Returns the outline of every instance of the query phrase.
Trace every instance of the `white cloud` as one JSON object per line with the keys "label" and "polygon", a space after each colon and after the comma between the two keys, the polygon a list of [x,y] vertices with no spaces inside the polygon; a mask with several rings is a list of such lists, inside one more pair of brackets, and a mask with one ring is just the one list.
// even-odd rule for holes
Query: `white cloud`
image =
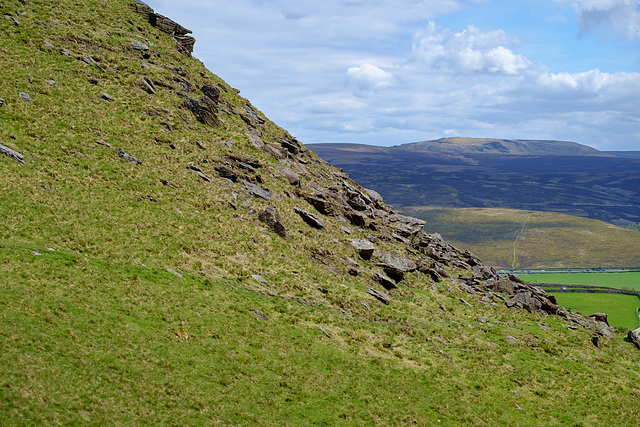
{"label": "white cloud", "polygon": [[352,67],[347,70],[346,75],[346,82],[347,86],[354,88],[361,94],[367,94],[382,89],[388,88],[395,85],[395,79],[392,74],[374,65],[368,64],[366,63],[358,67]]}
{"label": "white cloud", "polygon": [[413,53],[416,58],[431,67],[456,72],[491,73],[515,75],[533,65],[532,61],[521,55],[516,54],[506,46],[517,46],[523,41],[516,37],[510,37],[502,30],[483,32],[473,25],[460,32],[454,32],[448,29],[440,28],[432,20],[426,27],[415,34],[413,44]]}
{"label": "white cloud", "polygon": [[604,28],[615,35],[626,37],[632,39],[640,39],[640,0],[554,0],[561,2],[571,2],[572,6],[575,11],[581,34],[586,34],[598,28]]}

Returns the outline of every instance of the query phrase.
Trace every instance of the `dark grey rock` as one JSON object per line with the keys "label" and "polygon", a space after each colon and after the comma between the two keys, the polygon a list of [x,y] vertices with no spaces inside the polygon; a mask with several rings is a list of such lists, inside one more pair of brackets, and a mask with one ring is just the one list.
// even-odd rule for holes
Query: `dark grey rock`
{"label": "dark grey rock", "polygon": [[135,163],[138,164],[142,164],[142,161],[131,155],[125,152],[122,148],[118,148],[118,152],[120,157],[129,162]]}
{"label": "dark grey rock", "polygon": [[256,185],[247,181],[242,181],[245,191],[249,194],[253,196],[261,198],[265,200],[270,200],[272,196],[271,192]]}
{"label": "dark grey rock", "polygon": [[380,271],[374,275],[373,279],[377,282],[381,284],[386,290],[390,290],[398,288],[397,287],[396,282],[387,276],[384,272]]}
{"label": "dark grey rock", "polygon": [[156,90],[154,84],[149,78],[145,77],[141,80],[140,84],[143,90],[150,94],[156,94]]}
{"label": "dark grey rock", "polygon": [[388,305],[390,304],[390,300],[389,296],[384,293],[372,288],[368,287],[366,287],[367,292],[385,304]]}
{"label": "dark grey rock", "polygon": [[406,258],[394,255],[388,253],[384,253],[380,258],[378,265],[381,266],[388,275],[395,279],[400,280],[402,279],[404,274],[410,272],[417,270],[417,265],[412,261]]}
{"label": "dark grey rock", "polygon": [[587,317],[591,319],[596,321],[605,323],[608,326],[610,326],[608,322],[608,317],[606,313],[595,313],[588,316]]}
{"label": "dark grey rock", "polygon": [[299,208],[295,208],[295,212],[310,226],[318,229],[324,229],[325,225],[324,221],[318,216],[314,214]]}
{"label": "dark grey rock", "polygon": [[236,182],[238,179],[238,175],[232,170],[226,166],[222,165],[215,167],[215,170],[219,177],[231,180],[231,181]]}
{"label": "dark grey rock", "polygon": [[291,185],[292,185],[296,186],[300,184],[300,175],[290,169],[284,167],[280,167],[279,171],[282,177]]}
{"label": "dark grey rock", "polygon": [[19,96],[22,100],[28,104],[31,104],[31,98],[29,94],[24,92],[20,92],[19,95]]}
{"label": "dark grey rock", "polygon": [[103,92],[103,93],[100,94],[100,99],[104,101],[109,102],[113,101],[113,98],[108,94]]}
{"label": "dark grey rock", "polygon": [[202,100],[198,100],[187,97],[186,104],[187,108],[192,112],[198,121],[209,126],[216,127],[220,125],[220,121],[217,115],[218,111],[214,103],[208,101],[209,98],[205,96]]}
{"label": "dark grey rock", "polygon": [[306,201],[317,209],[321,213],[327,215],[332,215],[334,212],[333,205],[324,195],[318,194],[314,194],[310,195],[305,195],[303,196]]}
{"label": "dark grey rock", "polygon": [[349,241],[352,245],[357,250],[360,257],[368,261],[372,256],[375,250],[375,247],[373,243],[365,239],[349,239]]}
{"label": "dark grey rock", "polygon": [[321,327],[317,327],[318,330],[323,333],[326,337],[331,338],[331,336],[325,329]]}
{"label": "dark grey rock", "polygon": [[259,220],[266,224],[270,230],[282,237],[285,238],[287,237],[287,231],[281,216],[276,207],[270,206],[258,216]]}

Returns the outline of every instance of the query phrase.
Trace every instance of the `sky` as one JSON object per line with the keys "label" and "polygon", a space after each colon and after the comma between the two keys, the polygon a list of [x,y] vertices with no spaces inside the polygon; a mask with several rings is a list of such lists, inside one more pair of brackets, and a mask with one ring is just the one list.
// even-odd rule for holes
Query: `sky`
{"label": "sky", "polygon": [[192,30],[196,41],[194,55],[271,119],[304,143],[343,142],[387,146],[451,136],[575,141],[602,150],[640,150],[640,0],[393,0],[167,0],[145,0],[152,8]]}

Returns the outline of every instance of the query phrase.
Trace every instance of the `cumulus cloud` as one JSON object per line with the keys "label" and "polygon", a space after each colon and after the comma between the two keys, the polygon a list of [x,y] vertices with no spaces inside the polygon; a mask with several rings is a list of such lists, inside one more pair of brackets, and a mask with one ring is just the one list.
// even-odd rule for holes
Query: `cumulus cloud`
{"label": "cumulus cloud", "polygon": [[532,62],[524,56],[515,54],[509,47],[517,46],[522,42],[521,38],[508,36],[503,30],[484,32],[472,25],[459,32],[439,27],[431,20],[426,27],[415,34],[413,42],[413,53],[417,59],[432,67],[457,72],[490,73],[514,75],[531,66]]}
{"label": "cumulus cloud", "polygon": [[356,89],[358,93],[365,94],[382,89],[392,87],[395,83],[395,79],[392,74],[374,65],[366,63],[360,66],[349,68],[346,73],[346,85]]}
{"label": "cumulus cloud", "polygon": [[586,34],[593,30],[603,28],[616,35],[626,37],[632,39],[640,39],[640,0],[555,0],[562,2],[571,2],[572,6],[575,11],[581,34]]}

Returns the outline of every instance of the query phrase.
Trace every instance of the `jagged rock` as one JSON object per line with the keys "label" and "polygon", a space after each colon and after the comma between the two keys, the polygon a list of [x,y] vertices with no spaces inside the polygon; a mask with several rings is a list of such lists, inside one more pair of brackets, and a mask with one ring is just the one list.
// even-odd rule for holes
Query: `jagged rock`
{"label": "jagged rock", "polygon": [[295,212],[310,226],[318,229],[322,229],[325,227],[325,223],[321,218],[314,214],[299,208],[295,208]]}
{"label": "jagged rock", "polygon": [[285,139],[279,139],[277,140],[281,145],[282,147],[292,154],[297,155],[301,150],[301,145],[297,140],[293,139],[283,140]]}
{"label": "jagged rock", "polygon": [[214,168],[219,177],[231,180],[233,182],[237,182],[238,178],[238,176],[234,171],[223,165]]}
{"label": "jagged rock", "polygon": [[353,225],[360,227],[365,227],[367,223],[367,216],[362,213],[355,211],[350,211],[346,213],[346,216]]}
{"label": "jagged rock", "polygon": [[513,283],[507,278],[500,278],[499,280],[495,280],[492,282],[486,282],[487,287],[491,289],[492,291],[501,293],[509,295],[514,295],[515,293]]}
{"label": "jagged rock", "polygon": [[208,102],[208,97],[204,96],[202,100],[198,100],[187,97],[186,101],[186,105],[189,110],[193,113],[197,120],[204,124],[214,127],[221,125],[219,119],[217,115],[218,111],[216,107],[212,102]]}
{"label": "jagged rock", "polygon": [[24,156],[20,153],[12,149],[1,144],[0,145],[0,153],[4,154],[12,158],[20,163],[25,163]]}
{"label": "jagged rock", "polygon": [[349,239],[349,241],[352,245],[358,252],[358,253],[362,259],[369,260],[372,256],[375,250],[375,247],[373,243],[365,239]]}
{"label": "jagged rock", "polygon": [[372,288],[368,287],[366,287],[367,292],[385,304],[388,305],[390,304],[390,300],[389,296],[384,293]]}
{"label": "jagged rock", "polygon": [[595,321],[602,322],[606,324],[608,326],[610,326],[608,322],[608,315],[605,313],[595,313],[588,316],[587,317]]}
{"label": "jagged rock", "polygon": [[365,188],[364,190],[369,197],[373,202],[377,204],[382,202],[383,200],[382,196],[374,190],[368,189]]}
{"label": "jagged rock", "polygon": [[5,101],[3,98],[0,98],[0,107],[2,107]]}
{"label": "jagged rock", "polygon": [[271,200],[272,195],[269,191],[247,181],[242,181],[244,188],[250,195],[261,198],[265,200]]}
{"label": "jagged rock", "polygon": [[640,328],[639,328],[635,330],[628,330],[627,337],[631,343],[633,343],[635,347],[639,350],[640,350]]}
{"label": "jagged rock", "polygon": [[20,92],[19,95],[19,96],[22,100],[28,104],[31,104],[31,98],[29,94],[24,92]]}
{"label": "jagged rock", "polygon": [[347,201],[347,202],[351,207],[357,211],[366,211],[368,207],[367,203],[360,195],[356,193],[352,193]]}
{"label": "jagged rock", "polygon": [[208,84],[204,84],[201,90],[206,97],[212,102],[217,105],[219,101],[220,93],[221,95],[221,90],[216,86]]}
{"label": "jagged rock", "polygon": [[[476,260],[473,260],[474,262],[470,264],[473,268],[474,278],[477,278],[479,280],[486,280],[491,279],[498,280],[498,275],[494,268],[487,267],[489,266],[479,264],[475,262]],[[476,261],[481,262],[479,260],[478,260]]]}
{"label": "jagged rock", "polygon": [[326,215],[330,215],[334,213],[333,205],[326,197],[320,194],[314,194],[310,195],[303,195],[303,197],[306,201],[317,209],[321,213]]}
{"label": "jagged rock", "polygon": [[600,341],[601,335],[597,333],[596,333],[592,335],[591,338],[593,344],[596,348],[600,348],[601,344]]}
{"label": "jagged rock", "polygon": [[270,206],[258,216],[259,220],[263,222],[274,232],[283,238],[287,238],[287,231],[281,216],[276,207]]}
{"label": "jagged rock", "polygon": [[539,299],[534,296],[532,292],[525,291],[523,292],[517,293],[514,297],[506,302],[507,307],[511,308],[512,307],[522,308],[526,309],[531,312],[535,312],[542,309],[542,303]]}
{"label": "jagged rock", "polygon": [[405,273],[417,270],[417,265],[412,261],[406,258],[405,258],[387,253],[384,253],[381,257],[377,265],[381,266],[386,273],[391,277],[397,280],[402,280]]}
{"label": "jagged rock", "polygon": [[374,275],[373,279],[377,282],[381,284],[386,290],[390,290],[398,288],[397,287],[396,283],[383,272],[379,271]]}
{"label": "jagged rock", "polygon": [[122,148],[118,148],[118,152],[120,157],[129,162],[135,163],[138,164],[142,164],[142,161],[131,155],[125,152]]}
{"label": "jagged rock", "polygon": [[211,178],[204,174],[201,169],[195,166],[191,165],[190,164],[187,168],[193,171],[202,179],[207,182],[212,182]]}
{"label": "jagged rock", "polygon": [[279,167],[279,171],[282,177],[291,185],[292,185],[296,186],[300,184],[300,175],[290,169],[283,167]]}
{"label": "jagged rock", "polygon": [[195,42],[195,38],[186,35],[192,33],[192,32],[174,21],[160,14],[155,13],[153,9],[141,0],[134,0],[130,5],[133,10],[140,15],[153,26],[157,28],[161,31],[172,36],[176,42],[176,49],[181,53],[187,56],[191,56]]}
{"label": "jagged rock", "polygon": [[450,274],[441,266],[433,262],[431,266],[426,265],[422,265],[418,266],[418,270],[422,273],[427,274],[436,282],[443,280],[444,278],[451,279]]}
{"label": "jagged rock", "polygon": [[425,221],[413,217],[397,214],[389,215],[389,221],[395,229],[398,234],[408,239],[413,243],[419,244],[421,239],[425,233],[423,232]]}

